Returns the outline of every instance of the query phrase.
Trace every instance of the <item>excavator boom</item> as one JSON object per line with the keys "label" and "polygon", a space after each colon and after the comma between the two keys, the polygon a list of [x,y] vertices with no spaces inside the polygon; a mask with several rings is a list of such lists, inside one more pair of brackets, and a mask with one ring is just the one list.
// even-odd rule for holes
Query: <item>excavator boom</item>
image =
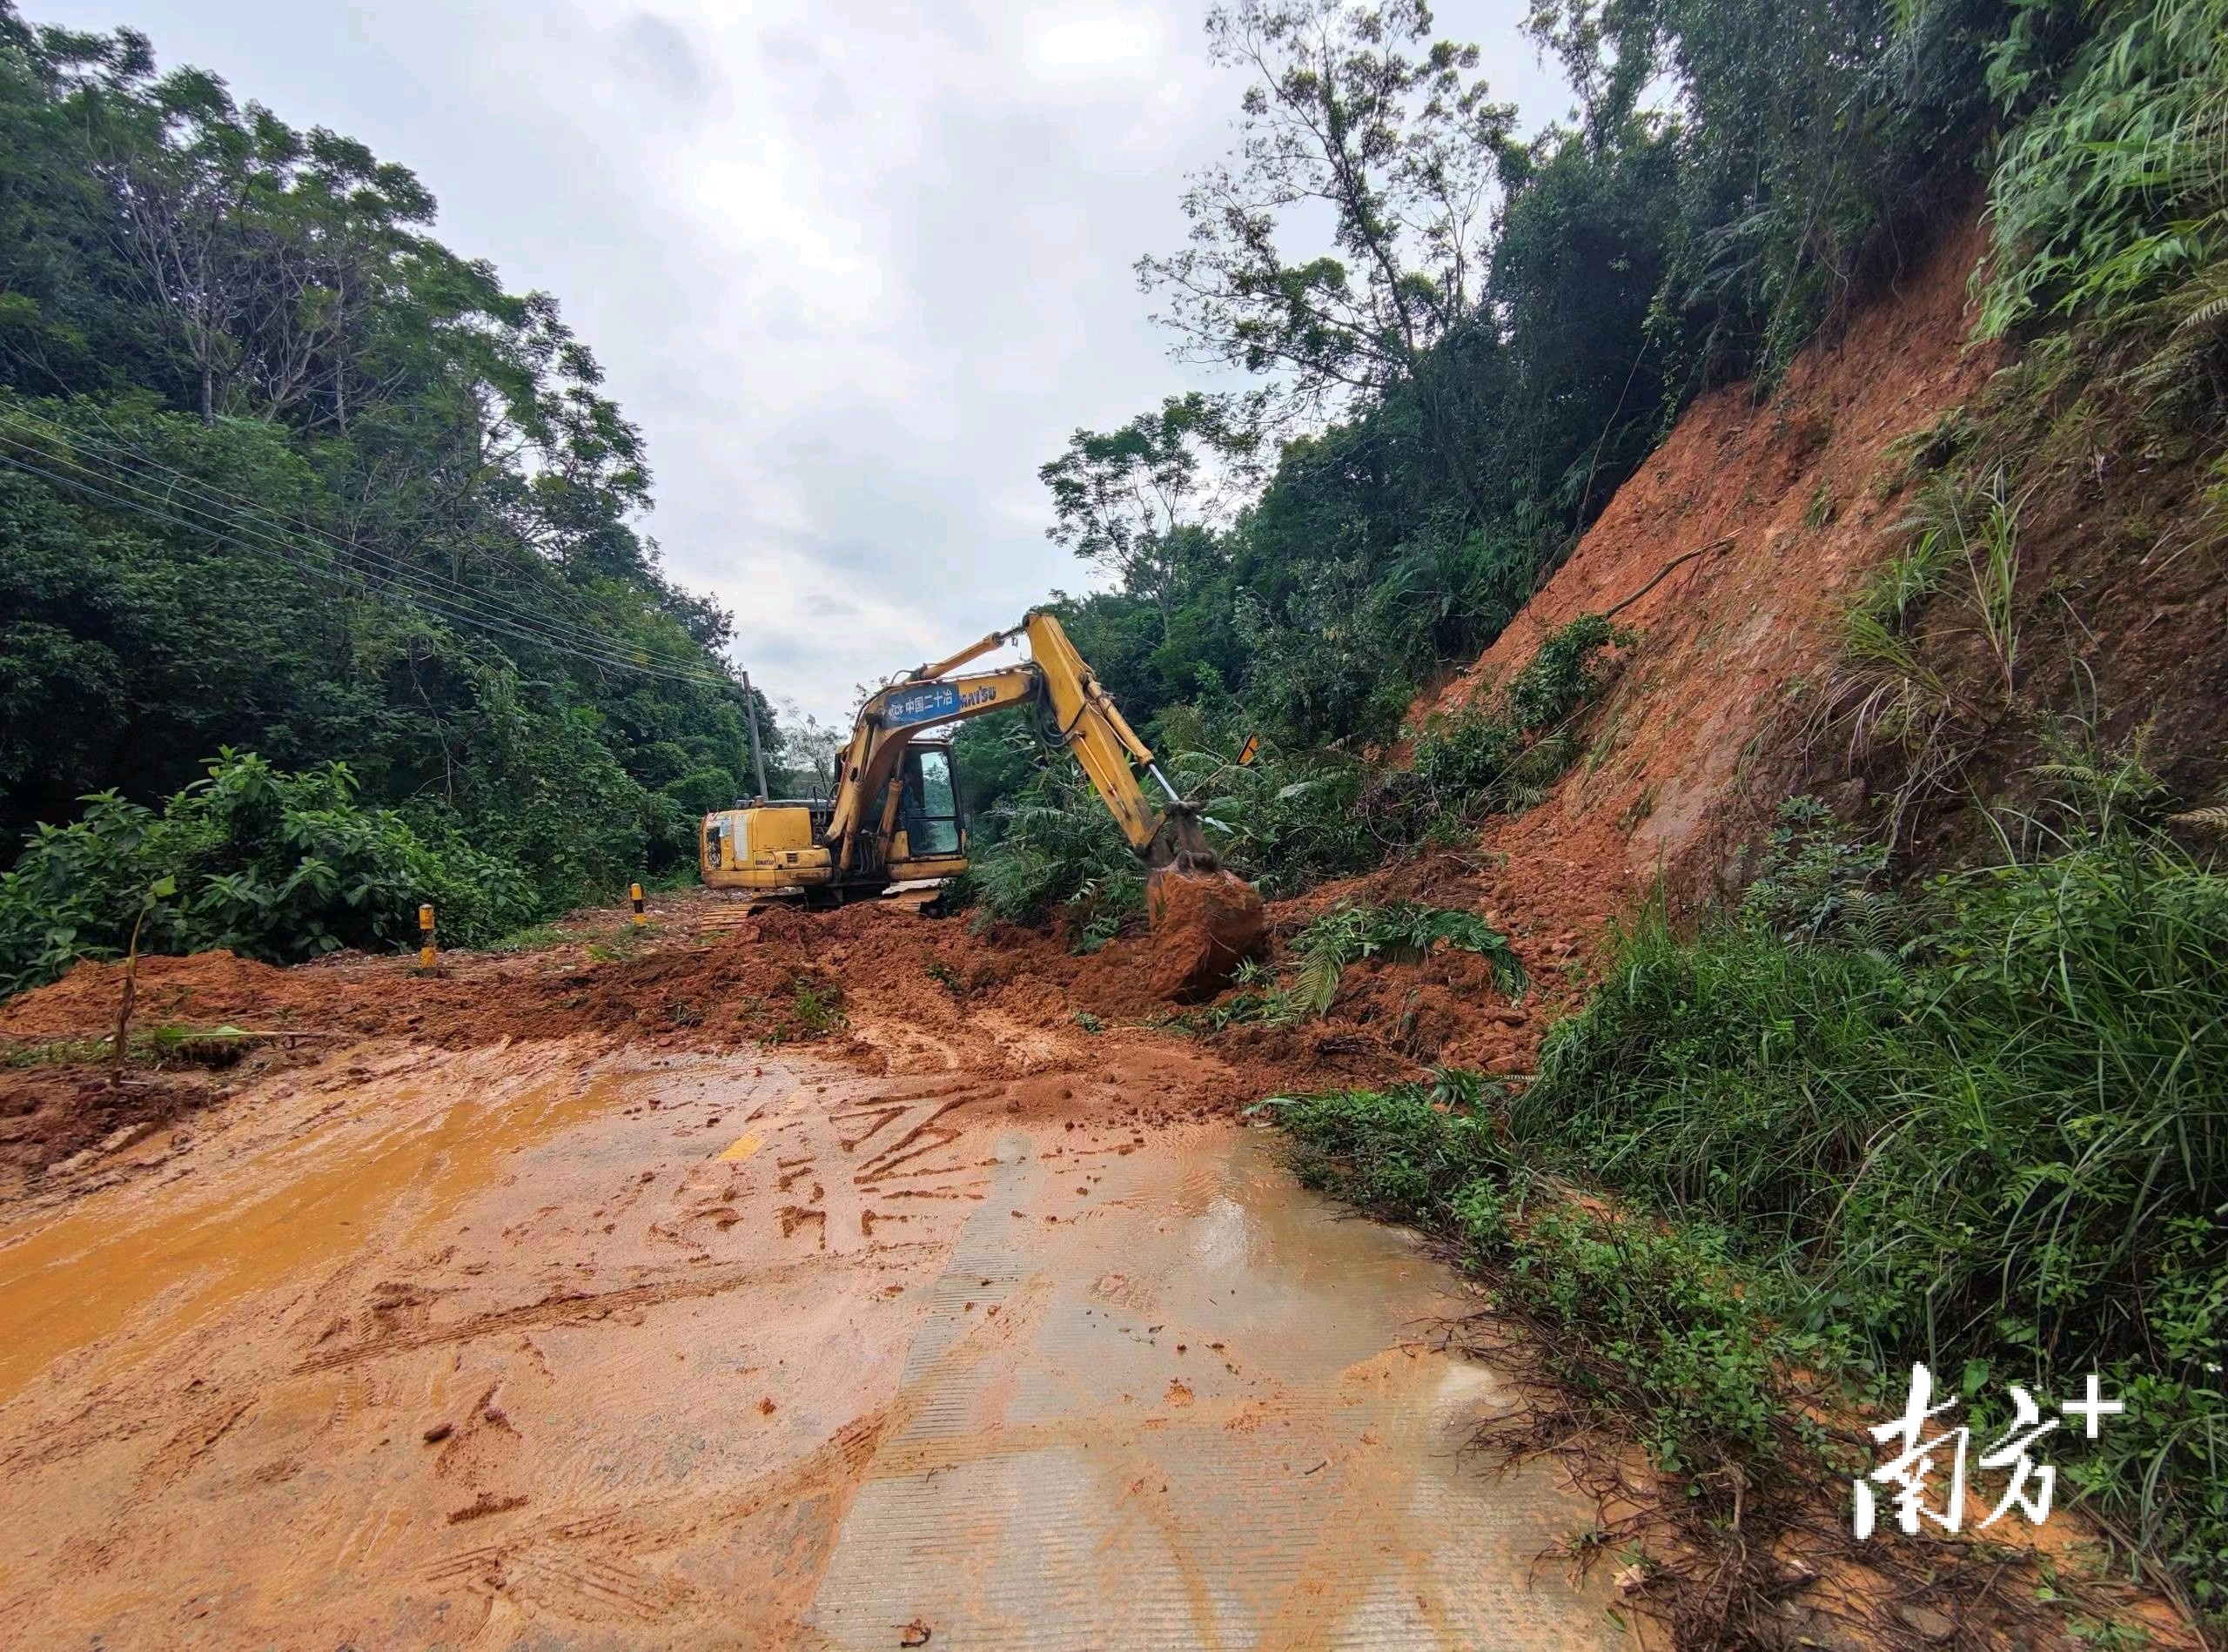
{"label": "excavator boom", "polygon": [[[797,894],[824,903],[880,895],[896,883],[947,879],[966,870],[963,825],[950,779],[949,744],[931,732],[975,718],[1017,708],[1034,709],[1041,733],[1071,752],[1132,850],[1154,871],[1150,898],[1157,923],[1171,903],[1198,910],[1203,892],[1214,882],[1211,954],[1231,964],[1258,943],[1259,897],[1240,881],[1221,872],[1201,833],[1198,807],[1181,799],[1053,614],[1035,611],[1011,630],[994,633],[944,660],[917,668],[867,699],[842,753],[833,796],[825,803],[762,800],[706,816],[700,841],[703,879],[711,885]],[[1017,636],[1026,637],[1030,659],[1013,667],[961,675],[955,672]],[[1138,783],[1141,769],[1164,796],[1156,802]]]}

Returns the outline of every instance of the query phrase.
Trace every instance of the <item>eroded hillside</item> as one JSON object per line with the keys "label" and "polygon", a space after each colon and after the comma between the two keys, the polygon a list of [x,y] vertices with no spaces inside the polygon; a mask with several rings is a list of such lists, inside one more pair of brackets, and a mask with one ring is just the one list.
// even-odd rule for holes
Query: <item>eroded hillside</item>
{"label": "eroded hillside", "polygon": [[1501,637],[1418,715],[1450,713],[1522,666],[1549,631],[1580,614],[1610,613],[1638,635],[1614,690],[1594,718],[1587,752],[1538,809],[1488,823],[1481,847],[1505,860],[1495,890],[1513,910],[1589,930],[1641,897],[1661,875],[1681,904],[1739,882],[1750,868],[1740,853],[1777,798],[1760,774],[1783,781],[1840,646],[1842,620],[1853,594],[1894,549],[1892,529],[1905,508],[1909,439],[1980,395],[1999,360],[1996,351],[1972,346],[1969,282],[1983,239],[1970,232],[1947,237],[1893,294],[1860,312],[1840,340],[1806,352],[1767,400],[1746,383],[1723,386],[1699,400]]}

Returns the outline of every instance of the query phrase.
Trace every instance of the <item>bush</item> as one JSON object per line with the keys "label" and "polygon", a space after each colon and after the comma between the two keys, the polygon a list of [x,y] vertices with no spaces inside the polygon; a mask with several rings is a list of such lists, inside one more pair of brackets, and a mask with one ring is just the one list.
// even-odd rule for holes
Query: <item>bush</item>
{"label": "bush", "polygon": [[[1586,1010],[1550,1035],[1540,1082],[1510,1109],[1512,1138],[1528,1150],[1668,1211],[1725,1226],[1746,1256],[1800,1284],[1791,1312],[1815,1328],[1849,1330],[1883,1372],[1922,1358],[1938,1369],[1976,1369],[2057,1393],[2093,1369],[2144,1398],[2073,1473],[2100,1509],[2181,1575],[2210,1610],[2228,1603],[2228,1507],[2218,1494],[2228,1461],[2228,1414],[2216,1362],[2228,1321],[2228,1242],[2218,1214],[2228,1202],[2228,881],[2158,836],[2117,829],[2074,831],[2053,853],[1939,879],[1914,897],[1897,926],[1916,937],[1891,950],[1878,944],[1876,921],[1818,934],[1759,903],[1682,942],[1652,912],[1625,937],[1615,968]],[[1788,860],[1818,866],[1816,845],[1796,843]]]}
{"label": "bush", "polygon": [[[2092,1370],[2130,1407],[2097,1440],[2053,1440],[2068,1485],[2182,1583],[2202,1612],[2228,1607],[2228,1405],[2218,1368],[2228,1316],[2228,877],[2092,802],[2088,820],[2043,839],[2050,851],[1939,879],[1898,901],[1880,892],[1881,858],[1803,802],[1788,809],[1768,863],[1741,908],[1682,939],[1651,909],[1622,936],[1614,967],[1582,1012],[1551,1031],[1538,1083],[1504,1101],[1476,1082],[1292,1098],[1278,1105],[1310,1183],[1455,1239],[1540,1334],[1550,1370],[1587,1407],[1616,1414],[1666,1467],[1688,1469],[1787,1449],[1785,1387],[1798,1371],[1883,1388],[1916,1360],[1963,1375],[1965,1393],[2015,1380],[2047,1397],[2075,1393]],[[1540,1195],[1546,1179],[1580,1179],[1611,1191],[1610,1203]]]}
{"label": "bush", "polygon": [[[1163,720],[1161,745],[1176,748],[1164,769],[1186,796],[1208,799],[1202,825],[1208,843],[1225,862],[1274,898],[1298,893],[1320,879],[1374,866],[1384,851],[1352,810],[1363,782],[1360,764],[1327,754],[1286,754],[1265,742],[1252,764],[1235,762],[1246,734],[1190,706],[1173,708]],[[1035,923],[1064,910],[1088,948],[1144,914],[1144,870],[1076,763],[1055,752],[1024,781],[1012,783],[971,835],[970,891],[995,917]]]}
{"label": "bush", "polygon": [[2228,0],[2099,0],[2084,8],[2091,32],[2065,64],[2054,64],[2052,48],[2076,8],[2030,0],[1991,57],[1990,84],[2007,105],[2026,104],[2045,87],[2055,93],[2016,130],[1997,163],[1990,196],[1994,244],[1981,331],[1994,337],[2040,313],[2118,318],[2178,284],[2188,302],[2169,306],[2169,319],[2196,317],[2218,334],[2223,254],[2228,252]]}
{"label": "bush", "polygon": [[1613,650],[1631,645],[1633,634],[1599,615],[1582,614],[1552,633],[1532,659],[1482,705],[1431,720],[1415,739],[1412,768],[1428,792],[1434,810],[1468,815],[1485,808],[1511,813],[1534,805],[1578,755],[1578,744],[1565,724],[1601,694],[1615,671]]}
{"label": "bush", "polygon": [[994,810],[996,839],[972,856],[970,884],[981,906],[995,917],[1017,923],[1044,923],[1058,911],[1066,915],[1080,950],[1092,950],[1144,912],[1144,869],[1076,763],[1064,761],[1043,768]]}
{"label": "bush", "polygon": [[0,882],[0,991],[15,992],[56,977],[78,958],[120,957],[147,890],[169,877],[176,893],[151,905],[140,937],[142,950],[171,953],[218,948],[279,964],[345,947],[375,950],[407,944],[416,937],[419,903],[436,904],[444,940],[468,945],[491,941],[536,915],[529,884],[515,866],[479,851],[451,832],[427,836],[395,811],[359,807],[353,778],[340,763],[286,775],[256,755],[224,751],[204,779],[171,797],[159,813],[104,792],[87,799],[84,816],[66,827],[43,827]]}
{"label": "bush", "polygon": [[1383,1218],[1437,1230],[1452,1223],[1460,1200],[1481,1180],[1507,1186],[1523,1173],[1498,1142],[1493,1118],[1469,1106],[1456,1111],[1459,1078],[1439,1086],[1402,1085],[1386,1091],[1349,1091],[1280,1098],[1274,1103],[1276,1120],[1293,1138],[1297,1152],[1295,1168],[1306,1185],[1330,1192]]}
{"label": "bush", "polygon": [[1385,851],[1354,811],[1366,774],[1360,762],[1330,752],[1292,752],[1263,740],[1252,764],[1235,761],[1251,731],[1232,718],[1216,727],[1193,707],[1175,708],[1162,719],[1163,743],[1178,749],[1167,769],[1184,795],[1209,799],[1203,824],[1211,844],[1225,861],[1257,883],[1268,899],[1297,894],[1320,880],[1372,868]]}

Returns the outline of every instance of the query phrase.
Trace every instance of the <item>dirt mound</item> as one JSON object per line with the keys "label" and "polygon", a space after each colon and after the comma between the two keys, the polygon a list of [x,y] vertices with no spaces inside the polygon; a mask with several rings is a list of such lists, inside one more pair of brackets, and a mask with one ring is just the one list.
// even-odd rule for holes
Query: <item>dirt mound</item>
{"label": "dirt mound", "polygon": [[1161,868],[1150,875],[1146,896],[1154,957],[1149,980],[1157,997],[1182,1001],[1211,995],[1227,982],[1238,964],[1259,951],[1266,926],[1263,901],[1252,886],[1231,872],[1199,873]]}
{"label": "dirt mound", "polygon": [[1702,397],[1612,503],[1574,552],[1473,668],[1416,709],[1413,720],[1459,707],[1521,667],[1551,631],[1583,613],[1602,614],[1648,585],[1675,557],[1728,541],[1682,564],[1616,617],[1641,638],[1593,724],[1593,747],[1537,809],[1491,823],[1480,848],[1507,863],[1493,888],[1500,905],[1526,923],[1589,931],[1641,896],[1661,871],[1681,906],[1738,877],[1738,844],[1772,800],[1746,796],[1743,780],[1799,731],[1849,599],[1890,549],[1903,467],[1890,445],[1977,395],[1996,363],[1994,351],[1969,348],[1968,277],[1985,244],[1977,228],[1946,236],[1896,292],[1858,313],[1839,342],[1806,353],[1770,400],[1758,406],[1750,386],[1733,385]]}
{"label": "dirt mound", "polygon": [[[0,1004],[0,1057],[24,1062],[0,1080],[0,1164],[29,1176],[135,1125],[165,1121],[221,1098],[269,1069],[319,1059],[354,1041],[392,1038],[457,1051],[509,1041],[573,1041],[585,1052],[630,1044],[683,1051],[802,1044],[869,1072],[958,1072],[994,1076],[1183,1067],[1186,1091],[1221,1106],[1255,1099],[1260,1085],[1220,1067],[1193,1073],[1154,1024],[1169,1011],[1152,977],[1158,953],[1149,936],[1118,940],[1086,957],[1038,932],[868,903],[823,915],[779,907],[751,911],[711,890],[661,899],[656,928],[644,933],[604,914],[577,940],[523,954],[445,954],[435,974],[420,976],[409,957],[344,956],[285,970],[221,952],[140,960],[136,1028],[239,1028],[252,1036],[245,1064],[220,1081],[185,1064],[135,1058],[124,1087],[111,1086],[105,1065],[51,1045],[101,1040],[112,1026],[122,984],[120,965],[83,963],[59,981]],[[1140,1106],[1161,1107],[1157,1087],[1138,1079]]]}

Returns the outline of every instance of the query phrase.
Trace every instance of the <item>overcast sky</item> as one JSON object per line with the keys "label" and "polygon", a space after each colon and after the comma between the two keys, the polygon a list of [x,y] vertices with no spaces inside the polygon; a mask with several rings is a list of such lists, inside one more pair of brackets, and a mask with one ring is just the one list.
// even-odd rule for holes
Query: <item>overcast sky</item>
{"label": "overcast sky", "polygon": [[[1180,245],[1183,175],[1223,151],[1243,81],[1204,59],[1201,0],[1027,5],[930,0],[539,5],[521,0],[22,0],[28,20],[146,31],[164,64],[196,64],[298,126],[328,125],[413,168],[441,202],[437,234],[461,254],[492,259],[513,290],[547,289],[607,370],[607,389],[647,433],[658,503],[646,524],[673,575],[735,612],[737,658],[766,691],[830,719],[848,715],[855,688],[1011,623],[1051,588],[1087,589],[1090,571],[1043,536],[1050,508],[1035,472],[1077,426],[1109,426],[1202,379],[1169,359],[1131,272],[1137,257]],[[1480,44],[1496,97],[1519,104],[1528,129],[1563,112],[1569,97],[1518,31],[1522,0],[1472,0],[1438,7],[1439,33]]]}

